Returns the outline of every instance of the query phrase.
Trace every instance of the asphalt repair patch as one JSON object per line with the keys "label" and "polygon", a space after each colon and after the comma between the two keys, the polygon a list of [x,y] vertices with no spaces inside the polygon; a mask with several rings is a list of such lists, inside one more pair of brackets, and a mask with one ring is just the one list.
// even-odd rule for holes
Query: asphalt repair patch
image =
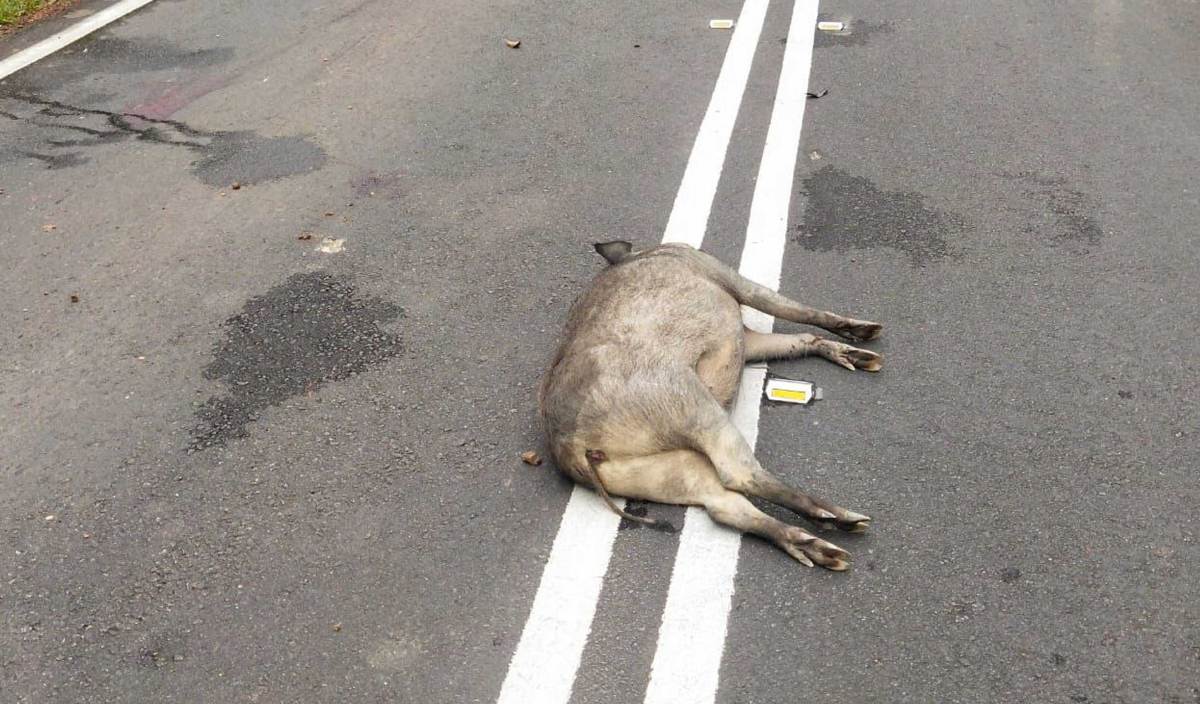
{"label": "asphalt repair patch", "polygon": [[209,398],[197,411],[198,422],[188,451],[199,451],[248,436],[247,426],[266,408],[330,382],[346,379],[401,352],[400,338],[379,327],[402,316],[401,308],[385,301],[358,297],[349,282],[325,272],[297,274],[260,296],[248,300],[241,312],[224,322],[225,339],[215,347],[214,359],[204,370],[205,378],[225,382],[229,393]]}

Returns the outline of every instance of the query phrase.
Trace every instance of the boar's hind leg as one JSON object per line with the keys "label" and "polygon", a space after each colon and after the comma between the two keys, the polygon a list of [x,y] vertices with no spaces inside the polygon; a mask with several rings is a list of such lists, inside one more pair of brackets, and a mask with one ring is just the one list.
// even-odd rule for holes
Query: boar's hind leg
{"label": "boar's hind leg", "polygon": [[879,370],[882,365],[882,357],[877,353],[807,333],[795,334],[760,333],[746,329],[744,333],[746,362],[753,362],[780,358],[797,357],[813,354],[820,356],[834,363],[851,370],[860,369],[873,372]]}
{"label": "boar's hind leg", "polygon": [[715,521],[758,535],[772,541],[796,560],[808,566],[818,565],[837,571],[846,569],[848,554],[839,547],[763,513],[744,496],[723,486],[713,466],[703,454],[690,450],[675,450],[641,457],[612,459],[593,465],[611,494],[663,503],[703,506]]}
{"label": "boar's hind leg", "polygon": [[761,498],[794,511],[822,524],[834,524],[840,529],[852,532],[863,532],[869,527],[870,517],[841,507],[810,495],[789,486],[761,467],[752,450],[730,419],[714,400],[707,404],[700,404],[696,411],[698,421],[690,430],[690,442],[707,456],[715,468],[721,484],[726,488],[744,494]]}
{"label": "boar's hind leg", "polygon": [[739,303],[779,318],[793,322],[818,326],[846,338],[865,341],[877,338],[883,330],[879,323],[851,318],[803,305],[773,290],[748,279],[710,255],[692,249],[687,255],[710,279],[719,283],[729,291]]}

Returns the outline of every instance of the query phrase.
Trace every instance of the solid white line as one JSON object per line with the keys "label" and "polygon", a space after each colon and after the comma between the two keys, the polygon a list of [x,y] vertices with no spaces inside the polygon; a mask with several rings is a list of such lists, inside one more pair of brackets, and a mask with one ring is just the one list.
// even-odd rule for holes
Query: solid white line
{"label": "solid white line", "polygon": [[[574,486],[528,617],[497,701],[501,704],[560,704],[568,701],[592,622],[619,525],[619,517],[612,513],[593,491]],[[686,242],[697,247],[702,242],[730,136],[740,105],[766,13],[767,0],[746,0],[736,25],[670,215],[663,241]]]}
{"label": "solid white line", "polygon": [[[807,95],[812,57],[814,28],[818,11],[818,0],[796,0],[794,7],[778,88],[757,177],[739,271],[743,276],[775,290],[779,287],[784,249],[787,238],[788,215]],[[771,332],[774,318],[760,311],[743,308],[744,318],[748,327],[759,332]]]}
{"label": "solid white line", "polygon": [[620,518],[591,492],[575,487],[565,512],[519,645],[512,661],[498,700],[502,704],[529,704],[533,702],[567,702],[570,694],[602,587]]}
{"label": "solid white line", "polygon": [[683,242],[699,248],[705,234],[712,204],[721,174],[729,141],[734,127],[766,14],[768,0],[747,0],[741,12],[707,110],[694,143],[663,237],[663,242]]}
{"label": "solid white line", "polygon": [[140,8],[154,0],[122,0],[41,41],[0,61],[0,80],[15,72],[55,52],[100,28]]}
{"label": "solid white line", "polygon": [[[689,507],[686,513],[661,625],[645,700],[646,704],[688,704],[714,701],[724,645],[727,616],[731,606],[741,533],[715,523],[703,508]],[[759,400],[766,368],[755,366],[744,369],[732,416],[735,423],[753,449],[757,439]]]}
{"label": "solid white line", "polygon": [[[699,704],[715,701],[737,566],[740,533],[714,523],[703,509],[689,508],[685,519],[645,700],[649,704]],[[811,66],[813,28],[817,18],[817,0],[797,0],[794,5],[778,88],[755,187],[739,273],[772,289],[778,289],[787,234],[787,219]],[[756,445],[761,394],[766,367],[754,364],[744,370],[732,420],[752,447]],[[749,328],[766,333],[772,331],[773,317],[744,307],[743,318]]]}

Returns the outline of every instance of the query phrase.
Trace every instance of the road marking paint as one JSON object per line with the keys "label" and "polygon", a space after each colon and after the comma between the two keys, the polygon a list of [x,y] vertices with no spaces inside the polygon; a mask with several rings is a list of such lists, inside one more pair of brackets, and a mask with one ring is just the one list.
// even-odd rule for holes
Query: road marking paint
{"label": "road marking paint", "polygon": [[704,236],[725,159],[727,149],[740,107],[768,6],[767,0],[747,0],[737,22],[708,107],[695,140],[663,237],[663,242],[683,242],[699,248]]}
{"label": "road marking paint", "polygon": [[[715,523],[703,508],[689,507],[686,512],[651,671],[651,676],[644,701],[648,704],[688,704],[714,701],[725,638],[727,616],[731,605],[741,535],[736,531]],[[732,415],[733,421],[753,450],[757,437],[760,393],[766,372],[766,367],[755,365],[744,369]]]}
{"label": "road marking paint", "polygon": [[[510,666],[498,700],[502,704],[520,704],[562,702],[568,701],[601,590],[620,520],[593,492],[575,486],[568,503],[535,597],[529,618]],[[614,497],[614,502],[623,507],[625,502]]]}
{"label": "road marking paint", "polygon": [[[528,618],[499,695],[498,704],[556,704],[568,701],[597,605],[620,521],[594,492],[575,485],[565,511]],[[705,232],[731,133],[737,116],[766,13],[767,0],[746,0],[730,41],[714,90],[691,152],[662,241],[686,242],[699,248]]]}
{"label": "road marking paint", "polygon": [[153,1],[154,0],[122,0],[41,41],[0,61],[0,80],[68,45]]}
{"label": "road marking paint", "polygon": [[[689,508],[686,514],[645,700],[647,704],[707,703],[715,700],[733,592],[741,534],[713,522],[703,509]],[[817,0],[795,0],[774,107],[759,167],[739,273],[759,283],[777,290],[780,280],[790,198],[803,118],[813,50],[812,28],[817,18]],[[766,373],[766,365],[750,365],[744,370],[732,420],[752,448],[756,446],[761,393]],[[772,316],[743,307],[745,324],[755,331],[770,332],[774,324]]]}
{"label": "road marking paint", "polygon": [[[787,236],[788,215],[799,146],[811,67],[814,34],[812,28],[816,21],[819,0],[796,0],[788,36],[792,38],[785,51],[778,88],[757,177],[739,271],[743,276],[773,289],[779,289],[783,255]],[[760,332],[772,332],[773,317],[756,309],[742,308],[747,327]]]}

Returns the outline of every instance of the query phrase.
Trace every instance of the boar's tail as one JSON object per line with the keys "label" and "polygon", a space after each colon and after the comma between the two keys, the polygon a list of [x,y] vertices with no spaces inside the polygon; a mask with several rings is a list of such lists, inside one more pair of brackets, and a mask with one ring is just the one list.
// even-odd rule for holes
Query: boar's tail
{"label": "boar's tail", "polygon": [[660,523],[657,520],[631,514],[616,506],[607,491],[597,471],[597,465],[607,460],[605,453],[598,450],[586,450],[587,465],[584,473],[593,488],[601,497],[612,511],[623,518],[650,526],[656,526]]}

